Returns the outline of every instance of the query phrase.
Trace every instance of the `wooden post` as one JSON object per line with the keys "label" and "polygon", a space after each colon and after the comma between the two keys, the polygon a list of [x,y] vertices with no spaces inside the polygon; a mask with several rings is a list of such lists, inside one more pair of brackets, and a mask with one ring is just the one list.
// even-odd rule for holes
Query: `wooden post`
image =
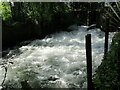
{"label": "wooden post", "polygon": [[89,35],[86,35],[86,52],[87,66],[87,86],[88,90],[93,90],[92,77],[92,54],[91,41],[91,34],[87,34]]}
{"label": "wooden post", "polygon": [[[118,41],[118,46],[117,57],[118,55],[117,60],[117,73],[119,74],[120,73],[120,69],[119,64],[120,66],[120,59],[119,61],[120,57],[120,49],[119,51],[120,47],[120,38]],[[120,80],[120,77],[118,75],[118,80]],[[119,88],[120,90],[120,86],[119,84]]]}
{"label": "wooden post", "polygon": [[2,58],[2,17],[0,15],[0,58]]}
{"label": "wooden post", "polygon": [[106,24],[105,37],[104,50],[104,58],[105,60],[108,50],[108,45],[109,33],[109,19],[107,19]]}

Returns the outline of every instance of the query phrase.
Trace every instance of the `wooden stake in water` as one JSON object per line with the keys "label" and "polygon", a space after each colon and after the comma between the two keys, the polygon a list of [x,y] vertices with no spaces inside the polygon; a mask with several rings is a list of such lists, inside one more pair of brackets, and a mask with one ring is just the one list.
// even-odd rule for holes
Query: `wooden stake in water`
{"label": "wooden stake in water", "polygon": [[91,40],[91,34],[87,34],[89,35],[86,35],[86,52],[87,66],[87,86],[88,90],[93,90],[92,77],[92,53]]}
{"label": "wooden stake in water", "polygon": [[104,52],[104,59],[106,59],[106,57],[108,50],[108,44],[109,34],[109,30],[108,32],[109,28],[109,19],[107,19],[106,24],[105,37]]}

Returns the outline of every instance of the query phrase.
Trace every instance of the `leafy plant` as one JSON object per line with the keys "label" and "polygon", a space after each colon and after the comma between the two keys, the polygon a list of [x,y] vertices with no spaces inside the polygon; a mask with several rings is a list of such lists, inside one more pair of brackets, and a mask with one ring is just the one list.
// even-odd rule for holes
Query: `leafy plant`
{"label": "leafy plant", "polygon": [[6,2],[0,2],[0,16],[2,16],[2,19],[6,21],[12,18],[11,10],[10,5],[10,3]]}
{"label": "leafy plant", "polygon": [[106,59],[103,59],[103,60],[97,71],[96,75],[94,75],[93,82],[95,86],[95,90],[112,90],[114,89],[119,90],[120,86],[120,80],[119,76],[120,66],[119,68],[120,60],[119,62],[120,54],[120,42],[119,37],[120,39],[120,33],[116,33],[114,37],[113,38],[112,44],[111,45],[110,50],[108,54]]}

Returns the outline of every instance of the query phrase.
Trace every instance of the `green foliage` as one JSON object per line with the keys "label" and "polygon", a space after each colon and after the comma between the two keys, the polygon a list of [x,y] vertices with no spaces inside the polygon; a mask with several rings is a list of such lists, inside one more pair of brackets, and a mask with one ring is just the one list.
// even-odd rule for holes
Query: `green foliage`
{"label": "green foliage", "polygon": [[108,54],[106,60],[105,58],[99,67],[97,71],[96,75],[94,75],[93,80],[93,82],[95,86],[95,90],[114,90],[114,89],[118,90],[119,87],[120,89],[120,80],[119,75],[120,71],[119,73],[120,69],[119,65],[120,63],[119,59],[120,57],[120,42],[119,37],[120,39],[120,33],[118,34],[116,33],[113,39],[112,46],[111,44],[110,50]]}
{"label": "green foliage", "polygon": [[[22,5],[25,7],[28,18],[34,23],[38,25],[41,30],[46,29],[51,29],[51,31],[54,29],[62,27],[65,27],[62,25],[66,25],[66,26],[70,25],[73,20],[69,18],[70,14],[72,18],[72,16],[71,11],[69,7],[69,4],[67,3],[59,3],[53,2],[55,3],[51,2],[36,2],[28,3],[30,2],[26,2]],[[67,20],[64,19],[66,18]],[[48,30],[47,32],[49,32]]]}
{"label": "green foliage", "polygon": [[11,18],[12,18],[10,5],[9,2],[0,2],[0,16],[2,16],[2,19],[5,20],[5,21],[10,19]]}

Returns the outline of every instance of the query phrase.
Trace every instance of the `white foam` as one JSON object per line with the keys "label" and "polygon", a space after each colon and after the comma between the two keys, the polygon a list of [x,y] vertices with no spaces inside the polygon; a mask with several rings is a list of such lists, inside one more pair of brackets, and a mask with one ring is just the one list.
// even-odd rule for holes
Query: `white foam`
{"label": "white foam", "polygon": [[[86,68],[85,39],[85,35],[91,33],[92,35],[92,42],[93,66],[93,73],[95,73],[96,68],[100,65],[102,57],[103,57],[104,43],[104,32],[103,32],[98,29],[94,29],[87,31],[87,26],[81,26],[83,27],[77,26],[78,30],[76,30],[69,32],[62,32],[54,34],[49,37],[48,36],[44,39],[40,40],[39,39],[32,41],[27,45],[20,47],[19,49],[21,53],[17,55],[13,53],[13,57],[8,59],[7,61],[11,61],[15,63],[14,64],[10,64],[7,66],[8,68],[7,78],[5,82],[5,85],[16,88],[21,88],[21,81],[25,80],[29,83],[31,87],[36,88],[42,87],[59,88],[67,88],[71,87],[78,88],[82,87],[85,88],[87,87],[86,78]],[[0,68],[0,81],[2,81],[3,69]],[[109,44],[111,43],[111,39],[114,34],[110,34]]]}

